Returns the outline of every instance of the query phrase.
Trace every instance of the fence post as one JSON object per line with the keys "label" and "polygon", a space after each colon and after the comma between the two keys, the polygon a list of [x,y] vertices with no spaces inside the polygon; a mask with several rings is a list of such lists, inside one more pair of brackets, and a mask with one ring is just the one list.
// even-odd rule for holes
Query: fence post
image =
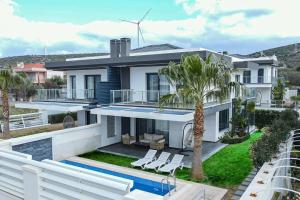
{"label": "fence post", "polygon": [[38,168],[30,165],[24,165],[23,167],[22,165],[24,184],[24,200],[39,200],[40,186],[40,177],[41,169]]}

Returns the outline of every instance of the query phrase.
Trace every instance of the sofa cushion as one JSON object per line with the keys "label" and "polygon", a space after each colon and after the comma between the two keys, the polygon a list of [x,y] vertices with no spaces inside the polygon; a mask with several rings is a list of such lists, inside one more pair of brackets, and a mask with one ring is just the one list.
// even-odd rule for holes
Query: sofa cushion
{"label": "sofa cushion", "polygon": [[164,136],[162,135],[154,135],[153,138],[153,140],[159,140],[164,138]]}
{"label": "sofa cushion", "polygon": [[147,140],[152,141],[153,139],[153,134],[150,134],[144,133],[144,139]]}
{"label": "sofa cushion", "polygon": [[150,143],[150,140],[146,140],[144,139],[139,141],[142,143]]}

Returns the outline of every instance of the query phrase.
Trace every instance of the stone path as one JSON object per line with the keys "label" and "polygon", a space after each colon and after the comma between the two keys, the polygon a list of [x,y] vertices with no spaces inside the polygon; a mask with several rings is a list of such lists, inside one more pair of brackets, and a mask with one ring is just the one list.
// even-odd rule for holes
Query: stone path
{"label": "stone path", "polygon": [[232,200],[239,200],[243,194],[246,190],[249,185],[254,178],[258,171],[256,170],[258,169],[253,169],[249,175],[245,179],[242,183],[237,189],[233,195],[231,199]]}

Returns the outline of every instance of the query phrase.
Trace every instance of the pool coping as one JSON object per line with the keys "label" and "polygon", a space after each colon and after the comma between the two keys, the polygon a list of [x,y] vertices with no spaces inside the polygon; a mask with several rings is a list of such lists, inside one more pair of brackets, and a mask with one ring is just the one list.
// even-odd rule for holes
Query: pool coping
{"label": "pool coping", "polygon": [[[196,197],[203,194],[203,188],[205,191],[205,199],[214,200],[219,200],[223,199],[227,192],[227,190],[225,189],[212,186],[193,182],[178,179],[176,180],[177,186],[177,192],[173,189],[170,197],[168,194],[163,197],[164,200],[180,200],[178,199],[192,200]],[[88,159],[75,156],[66,160],[68,160],[97,167],[103,168],[109,170],[116,171],[122,173],[147,179],[154,181],[159,182],[167,176],[162,175],[135,169],[110,164],[93,160]],[[172,179],[170,184],[174,184]]]}

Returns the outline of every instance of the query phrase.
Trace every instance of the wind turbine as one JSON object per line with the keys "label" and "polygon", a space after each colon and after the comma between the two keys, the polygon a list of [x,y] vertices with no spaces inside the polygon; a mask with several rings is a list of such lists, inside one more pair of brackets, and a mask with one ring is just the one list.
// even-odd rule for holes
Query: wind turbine
{"label": "wind turbine", "polygon": [[149,9],[140,20],[136,22],[135,21],[131,21],[122,19],[119,20],[129,23],[131,23],[137,25],[137,42],[139,48],[140,45],[140,34],[144,43],[145,42],[140,26],[141,23],[149,13],[151,10],[152,9]]}

